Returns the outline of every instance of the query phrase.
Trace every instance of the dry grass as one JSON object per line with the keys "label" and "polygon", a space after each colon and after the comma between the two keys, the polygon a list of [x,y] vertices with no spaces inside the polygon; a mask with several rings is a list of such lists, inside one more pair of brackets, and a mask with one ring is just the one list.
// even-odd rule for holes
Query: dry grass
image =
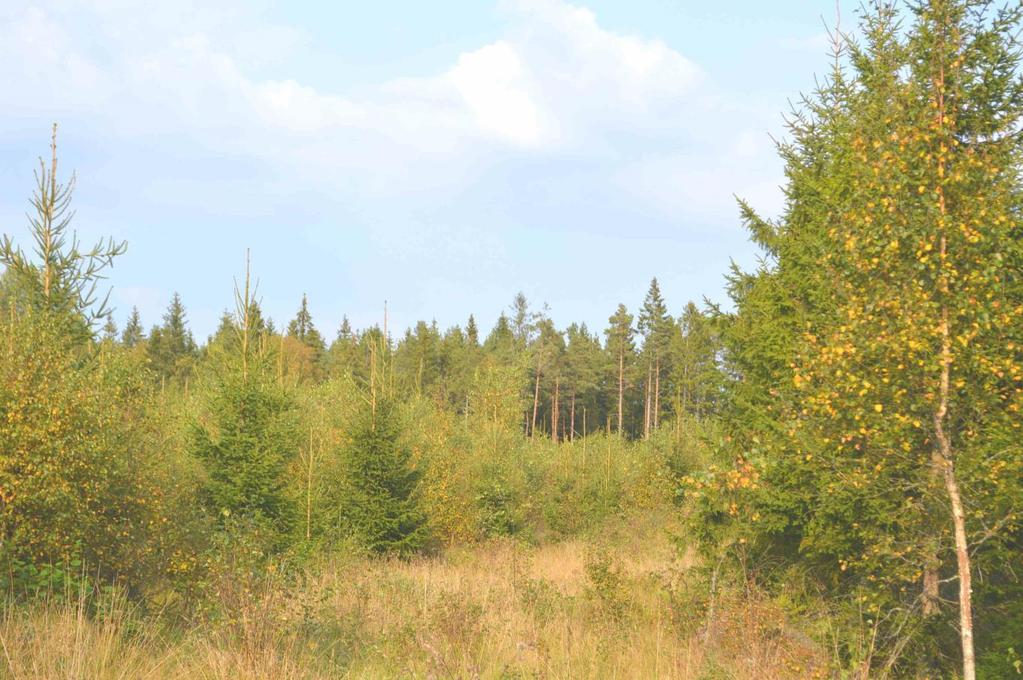
{"label": "dry grass", "polygon": [[709,631],[699,598],[687,597],[686,565],[663,539],[633,535],[601,549],[580,540],[533,548],[507,541],[449,551],[444,556],[407,562],[353,558],[322,565],[295,584],[229,596],[231,617],[187,634],[167,635],[118,599],[90,617],[83,602],[8,609],[0,627],[4,651],[2,677],[98,679],[229,678],[612,678],[747,679],[823,677],[821,651],[789,631],[782,613],[752,592],[721,592],[717,597],[714,622]]}

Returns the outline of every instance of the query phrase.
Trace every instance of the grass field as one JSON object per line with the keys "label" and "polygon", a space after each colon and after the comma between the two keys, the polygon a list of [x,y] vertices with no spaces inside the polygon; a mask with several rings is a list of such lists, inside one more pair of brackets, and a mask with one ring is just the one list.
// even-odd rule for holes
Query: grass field
{"label": "grass field", "polygon": [[790,628],[782,613],[752,590],[730,588],[710,593],[705,571],[650,521],[623,525],[595,539],[531,546],[507,540],[454,549],[440,555],[408,561],[338,556],[295,577],[225,581],[215,585],[217,608],[200,623],[184,627],[159,612],[142,612],[114,593],[91,601],[55,598],[30,606],[8,607],[1,628],[5,678],[84,678],[132,680],[146,678],[675,678],[822,678],[827,659],[798,631]]}

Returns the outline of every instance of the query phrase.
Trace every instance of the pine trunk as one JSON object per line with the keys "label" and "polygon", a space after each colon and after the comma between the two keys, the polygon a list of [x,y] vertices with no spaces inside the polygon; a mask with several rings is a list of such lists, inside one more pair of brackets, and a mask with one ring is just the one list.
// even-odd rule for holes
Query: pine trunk
{"label": "pine trunk", "polygon": [[575,414],[576,396],[574,392],[573,392],[570,409],[570,425],[569,440],[574,443],[575,427]]}
{"label": "pine trunk", "polygon": [[660,373],[661,373],[659,357],[655,360],[654,402],[652,425],[654,430],[657,430],[659,426],[660,406],[659,402],[660,392]]}
{"label": "pine trunk", "polygon": [[552,430],[551,434],[554,441],[558,443],[559,437],[558,431],[559,419],[560,378],[556,378],[554,395],[552,407]]}
{"label": "pine trunk", "polygon": [[648,362],[648,372],[644,387],[644,425],[643,434],[644,440],[649,439],[651,410],[651,387],[652,363]]}
{"label": "pine trunk", "polygon": [[623,433],[623,405],[624,383],[624,346],[619,351],[619,376],[618,399],[617,409],[618,421],[618,434],[620,438]]}
{"label": "pine trunk", "polygon": [[532,412],[532,417],[530,431],[530,437],[535,437],[535,432],[538,410],[540,383],[540,369],[538,364],[536,372],[533,407]]}

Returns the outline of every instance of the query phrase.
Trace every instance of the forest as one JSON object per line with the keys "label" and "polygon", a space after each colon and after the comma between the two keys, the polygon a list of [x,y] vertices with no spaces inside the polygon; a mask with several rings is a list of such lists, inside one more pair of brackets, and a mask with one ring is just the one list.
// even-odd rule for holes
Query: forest
{"label": "forest", "polygon": [[116,238],[84,245],[73,230],[75,176],[59,165],[56,124],[28,203],[29,241],[0,240],[0,626],[0,676],[12,678],[951,678],[999,680],[1023,676],[1023,84],[1019,38],[1023,8],[980,0],[926,0],[865,5],[856,31],[841,35],[816,89],[794,105],[777,151],[785,167],[785,209],[769,220],[740,199],[737,212],[762,256],[755,268],[725,271],[729,304],[665,299],[654,277],[644,299],[609,304],[606,327],[556,326],[546,305],[514,293],[492,328],[479,328],[473,315],[449,329],[424,320],[405,330],[352,326],[349,321],[313,319],[304,296],[290,320],[270,320],[261,307],[261,290],[274,284],[271,254],[238,249],[234,289],[221,291],[226,310],[212,337],[194,338],[184,300],[175,294],[161,319],[143,319],[135,308],[121,329],[112,320],[106,276],[131,250]]}

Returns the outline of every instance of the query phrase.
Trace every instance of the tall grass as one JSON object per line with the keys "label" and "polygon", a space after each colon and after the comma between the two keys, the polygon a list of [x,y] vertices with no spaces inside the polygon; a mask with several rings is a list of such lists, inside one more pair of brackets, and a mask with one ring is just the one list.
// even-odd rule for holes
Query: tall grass
{"label": "tall grass", "polygon": [[706,585],[694,577],[692,560],[680,558],[666,538],[626,527],[612,540],[576,540],[536,547],[509,540],[450,550],[440,556],[407,561],[338,556],[288,580],[276,576],[259,583],[241,582],[217,588],[220,614],[187,631],[163,624],[158,614],[142,612],[117,593],[98,600],[55,598],[30,605],[6,605],[0,625],[3,659],[0,677],[97,679],[232,678],[615,678],[744,679],[824,677],[827,659],[809,640],[790,629],[783,613],[751,588],[718,589],[709,629]]}

